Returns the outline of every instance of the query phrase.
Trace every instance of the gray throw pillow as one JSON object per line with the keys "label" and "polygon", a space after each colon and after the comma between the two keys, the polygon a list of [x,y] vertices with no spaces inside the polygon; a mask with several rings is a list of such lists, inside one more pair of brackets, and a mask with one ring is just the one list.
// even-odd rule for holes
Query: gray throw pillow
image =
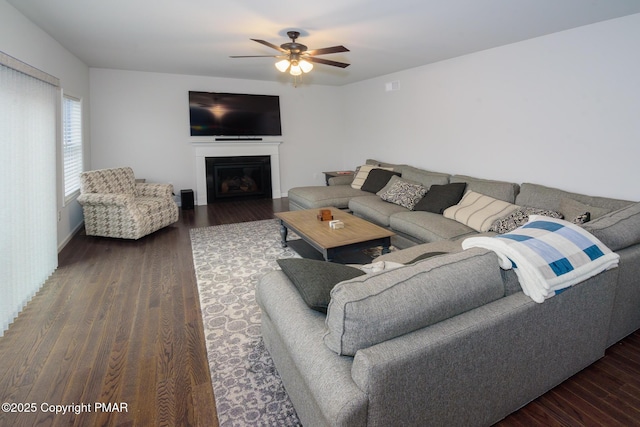
{"label": "gray throw pillow", "polygon": [[361,190],[373,193],[377,193],[379,191],[388,183],[392,176],[401,176],[400,172],[396,172],[384,169],[380,169],[376,168],[371,170],[361,188]]}
{"label": "gray throw pillow", "polygon": [[307,305],[312,309],[326,314],[328,305],[330,301],[330,292],[336,284],[345,280],[350,280],[354,278],[365,274],[362,270],[348,266],[324,261],[296,258],[278,259],[277,263],[294,285]]}
{"label": "gray throw pillow", "polygon": [[432,185],[424,197],[415,205],[414,210],[419,211],[424,211],[441,214],[449,207],[457,204],[461,200],[467,185],[464,181],[460,183],[453,183],[442,185]]}

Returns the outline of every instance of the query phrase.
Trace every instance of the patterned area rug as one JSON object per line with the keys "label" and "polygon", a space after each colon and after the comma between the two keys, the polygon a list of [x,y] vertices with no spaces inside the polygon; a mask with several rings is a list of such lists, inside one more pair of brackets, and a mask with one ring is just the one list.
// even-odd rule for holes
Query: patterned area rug
{"label": "patterned area rug", "polygon": [[[264,346],[260,334],[261,315],[254,293],[256,283],[264,274],[277,268],[276,259],[299,257],[292,249],[280,247],[279,220],[260,221],[191,229],[190,234],[204,327],[208,357],[220,426],[298,426],[300,423],[270,356]],[[289,240],[298,237],[289,235]]]}

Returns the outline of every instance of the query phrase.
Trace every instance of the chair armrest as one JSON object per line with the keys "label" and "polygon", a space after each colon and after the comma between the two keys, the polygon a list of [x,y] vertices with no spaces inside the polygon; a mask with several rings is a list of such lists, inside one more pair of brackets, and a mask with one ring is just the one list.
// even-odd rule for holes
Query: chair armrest
{"label": "chair armrest", "polygon": [[95,205],[93,206],[100,205],[127,206],[133,205],[134,199],[134,194],[120,194],[98,193],[86,193],[80,195],[77,199],[80,204],[84,206]]}
{"label": "chair armrest", "polygon": [[136,183],[135,191],[137,196],[152,197],[167,197],[171,198],[173,195],[173,184],[145,183]]}

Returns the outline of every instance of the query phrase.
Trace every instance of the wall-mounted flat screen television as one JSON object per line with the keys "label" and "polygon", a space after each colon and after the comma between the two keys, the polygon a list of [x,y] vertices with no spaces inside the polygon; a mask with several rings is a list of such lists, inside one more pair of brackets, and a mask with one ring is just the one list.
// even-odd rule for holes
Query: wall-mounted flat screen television
{"label": "wall-mounted flat screen television", "polygon": [[190,91],[189,96],[190,126],[191,136],[282,136],[281,127],[279,97],[272,95],[258,95],[227,93],[218,93]]}

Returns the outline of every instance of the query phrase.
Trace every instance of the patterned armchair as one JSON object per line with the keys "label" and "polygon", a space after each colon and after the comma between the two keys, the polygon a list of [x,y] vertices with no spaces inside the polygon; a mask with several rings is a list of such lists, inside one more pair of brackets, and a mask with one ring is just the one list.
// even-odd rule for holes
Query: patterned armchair
{"label": "patterned armchair", "polygon": [[131,239],[137,239],[173,223],[178,220],[178,208],[172,196],[173,188],[171,184],[136,183],[133,171],[130,167],[89,171],[81,173],[81,194],[77,200],[83,206],[86,234],[90,235]]}

